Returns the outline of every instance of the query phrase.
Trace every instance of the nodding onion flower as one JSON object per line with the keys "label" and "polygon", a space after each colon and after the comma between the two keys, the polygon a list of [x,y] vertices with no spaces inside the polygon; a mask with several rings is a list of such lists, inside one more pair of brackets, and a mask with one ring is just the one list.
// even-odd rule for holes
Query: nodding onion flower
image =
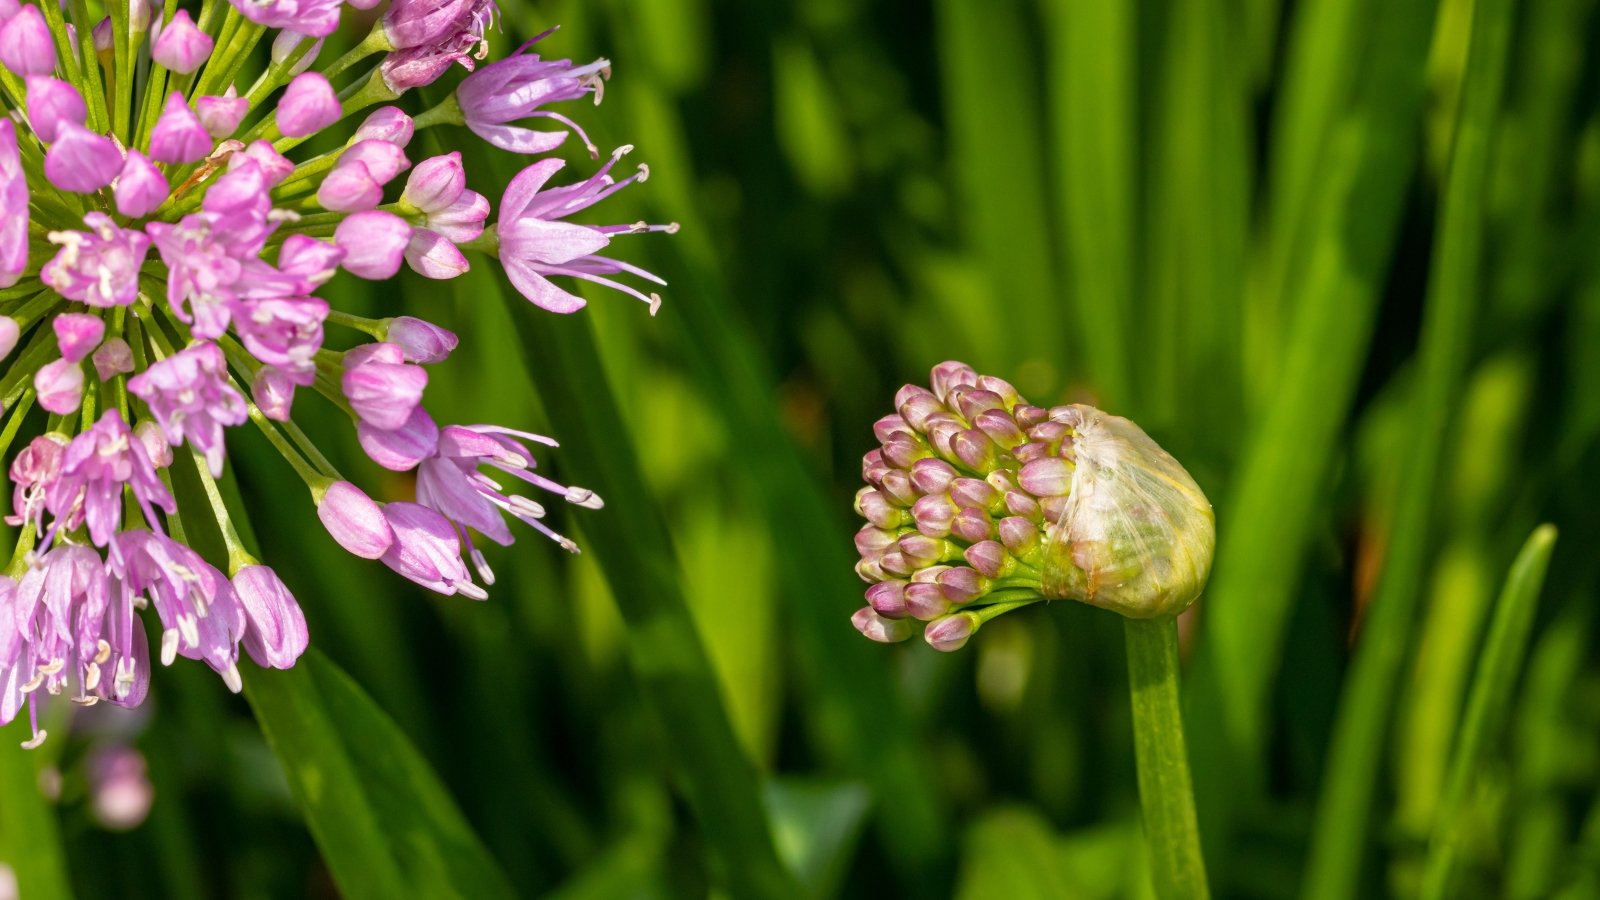
{"label": "nodding onion flower", "polygon": [[[470,270],[469,252],[497,261],[527,300],[546,310],[571,313],[585,303],[569,289],[586,280],[658,307],[659,297],[633,285],[664,281],[605,252],[617,235],[676,230],[674,225],[582,225],[566,220],[648,174],[612,177],[625,146],[587,177],[552,185],[562,162],[537,159],[512,181],[498,208],[472,189],[459,152],[415,160],[414,133],[441,124],[465,125],[477,138],[513,154],[546,154],[575,133],[596,159],[599,151],[561,106],[600,93],[611,63],[542,59],[526,44],[506,59],[488,62],[485,34],[497,15],[493,0],[393,0],[351,52],[322,65],[318,53],[341,19],[341,0],[201,0],[192,11],[142,0],[108,0],[109,17],[95,23],[80,0],[0,7],[0,332],[1,453],[21,441],[9,467],[19,544],[0,584],[0,725],[28,710],[38,746],[37,697],[66,692],[75,702],[138,705],[148,690],[152,657],[201,659],[238,691],[240,648],[262,667],[291,667],[308,644],[305,617],[282,578],[243,550],[215,482],[227,464],[227,431],[248,423],[263,432],[310,488],[319,518],[339,545],[440,593],[483,599],[493,577],[471,534],[509,545],[506,513],[575,552],[577,546],[545,525],[545,507],[517,490],[517,482],[581,507],[599,508],[596,494],[539,475],[533,448],[556,442],[502,425],[438,425],[423,404],[429,366],[447,359],[458,340],[447,328],[405,315],[373,320],[333,310],[316,292],[339,272],[384,281],[406,266],[428,279],[450,279]],[[292,418],[297,389],[311,389],[347,413],[363,449],[383,468],[416,472],[415,500],[379,503],[338,473]],[[178,509],[215,518],[230,554],[207,561],[187,545]],[[468,73],[444,101],[412,116],[405,95],[459,67]],[[330,323],[371,339],[341,353],[322,346]],[[313,155],[301,149],[307,138],[335,134],[343,144]],[[186,493],[169,466],[192,470],[203,490]],[[34,405],[44,409],[42,434],[21,435]],[[253,66],[253,50],[267,40],[271,61]],[[359,11],[379,0],[348,0]]]}
{"label": "nodding onion flower", "polygon": [[874,423],[881,447],[863,457],[864,488],[856,496],[856,510],[869,522],[857,534],[858,574],[871,585],[853,623],[865,636],[883,642],[904,641],[922,625],[926,641],[939,650],[958,650],[986,620],[1039,599],[1073,599],[1139,619],[1176,615],[1197,599],[1209,573],[1214,545],[1214,520],[1210,503],[1183,467],[1130,421],[1081,404],[1043,408],[1029,405],[1009,383],[955,361],[933,368],[930,389],[908,384],[895,397],[897,412]]}

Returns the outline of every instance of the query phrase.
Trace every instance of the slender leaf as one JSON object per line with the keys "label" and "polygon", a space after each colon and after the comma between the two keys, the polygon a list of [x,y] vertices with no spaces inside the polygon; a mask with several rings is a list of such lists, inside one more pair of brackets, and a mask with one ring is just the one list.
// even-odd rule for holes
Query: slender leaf
{"label": "slender leaf", "polygon": [[516,896],[495,861],[483,847],[440,782],[400,730],[339,668],[313,647],[290,670],[251,672],[245,691],[342,892],[352,898],[439,897],[491,898]]}
{"label": "slender leaf", "polygon": [[1459,853],[1467,794],[1478,775],[1489,742],[1500,735],[1513,689],[1521,672],[1538,600],[1556,538],[1555,528],[1543,524],[1532,533],[1510,569],[1495,609],[1468,700],[1464,721],[1456,744],[1446,788],[1434,826],[1422,896],[1427,900],[1448,897]]}
{"label": "slender leaf", "polygon": [[1205,723],[1190,735],[1198,804],[1210,862],[1232,847],[1226,832],[1231,813],[1262,776],[1267,703],[1280,660],[1302,560],[1328,499],[1325,481],[1357,383],[1398,229],[1402,197],[1417,154],[1413,134],[1422,96],[1423,59],[1433,19],[1435,0],[1407,0],[1381,5],[1355,100],[1337,125],[1318,173],[1309,243],[1296,275],[1286,280],[1298,302],[1281,377],[1272,382],[1269,405],[1244,442],[1236,482],[1219,503],[1219,547],[1207,599],[1203,604],[1205,639],[1196,645],[1188,722]]}
{"label": "slender leaf", "polygon": [[1432,262],[1412,422],[1413,434],[1402,463],[1402,481],[1383,572],[1368,611],[1341,703],[1328,768],[1322,788],[1305,889],[1306,896],[1334,900],[1357,894],[1363,853],[1371,834],[1368,822],[1377,773],[1393,705],[1393,687],[1403,664],[1429,552],[1430,527],[1444,442],[1460,394],[1478,301],[1490,150],[1500,105],[1513,18],[1513,0],[1482,0],[1473,9],[1472,38],[1441,217],[1441,233]]}
{"label": "slender leaf", "polygon": [[65,855],[55,811],[40,790],[37,753],[20,748],[19,744],[30,737],[30,729],[26,716],[0,729],[0,862],[10,867],[16,879],[20,896],[32,900],[65,900],[73,895],[68,879]]}

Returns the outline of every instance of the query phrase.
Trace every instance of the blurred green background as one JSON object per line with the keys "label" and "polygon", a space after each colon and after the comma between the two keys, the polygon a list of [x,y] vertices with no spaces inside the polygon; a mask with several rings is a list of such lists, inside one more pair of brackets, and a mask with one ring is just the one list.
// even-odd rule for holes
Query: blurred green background
{"label": "blurred green background", "polygon": [[[605,496],[604,511],[553,510],[553,524],[586,548],[573,558],[524,528],[512,549],[486,548],[499,578],[487,603],[425,595],[386,570],[339,554],[264,441],[241,433],[231,465],[261,548],[301,599],[319,655],[289,674],[246,670],[248,703],[195,665],[160,670],[143,716],[80,715],[33,755],[0,746],[0,854],[37,892],[119,897],[554,896],[1134,897],[1147,895],[1119,621],[1064,603],[996,619],[959,654],[869,644],[849,627],[864,587],[850,570],[859,462],[897,387],[951,357],[1011,380],[1036,404],[1084,400],[1135,419],[1190,468],[1216,506],[1220,545],[1210,588],[1183,625],[1190,748],[1214,894],[1223,897],[1600,897],[1600,663],[1594,648],[1600,399],[1600,26],[1594,0],[1015,0],[914,2],[505,1],[497,52],[557,22],[545,54],[616,63],[601,107],[571,109],[604,149],[630,142],[652,177],[595,209],[588,222],[679,221],[681,234],[618,238],[617,254],[668,278],[660,316],[604,291],[571,318],[532,309],[484,262],[456,283],[334,281],[325,294],[336,307],[372,315],[418,314],[458,330],[463,347],[432,373],[428,404],[440,421],[493,422],[554,433],[563,443],[542,465]],[[156,794],[147,819],[120,831],[93,776],[109,749],[138,750]],[[364,462],[348,425],[323,403],[307,429],[381,499],[409,498],[409,484]],[[465,130],[432,129],[410,154],[467,150],[471,186],[495,199],[518,162],[480,151]],[[338,40],[354,44],[366,30],[352,11]],[[594,167],[569,141],[572,177]]]}

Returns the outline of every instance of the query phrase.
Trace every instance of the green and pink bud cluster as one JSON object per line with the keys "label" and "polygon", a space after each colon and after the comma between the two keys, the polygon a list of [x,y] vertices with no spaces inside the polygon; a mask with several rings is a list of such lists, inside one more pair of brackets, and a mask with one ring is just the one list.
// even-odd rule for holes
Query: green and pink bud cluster
{"label": "green and pink bud cluster", "polygon": [[863,457],[864,488],[856,496],[856,511],[869,522],[856,534],[857,573],[871,585],[853,623],[868,638],[889,643],[906,639],[921,627],[926,640],[939,650],[957,650],[987,619],[1039,599],[1074,599],[1140,619],[1175,614],[1194,601],[1209,571],[1214,534],[1210,505],[1188,474],[1133,423],[1081,404],[1043,408],[1026,403],[1011,384],[955,361],[933,368],[930,389],[908,384],[895,395],[896,411],[873,425],[881,446]]}

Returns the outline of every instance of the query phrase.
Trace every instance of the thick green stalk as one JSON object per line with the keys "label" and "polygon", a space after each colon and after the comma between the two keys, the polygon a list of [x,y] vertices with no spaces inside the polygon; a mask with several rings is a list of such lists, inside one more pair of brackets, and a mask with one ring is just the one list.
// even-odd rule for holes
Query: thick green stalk
{"label": "thick green stalk", "polygon": [[0,857],[14,870],[21,896],[34,900],[55,900],[72,896],[55,812],[40,793],[36,753],[21,749],[18,744],[29,737],[28,718],[24,715],[10,725],[0,729]]}
{"label": "thick green stalk", "polygon": [[1419,355],[1419,376],[1407,449],[1384,568],[1371,602],[1340,706],[1318,809],[1304,891],[1305,897],[1339,900],[1357,895],[1365,848],[1371,837],[1370,816],[1375,783],[1390,722],[1397,680],[1410,642],[1411,624],[1429,557],[1429,535],[1443,444],[1460,392],[1478,299],[1490,151],[1500,102],[1513,15],[1512,0],[1482,0],[1475,6],[1470,52],[1441,216],[1441,237],[1434,256]]}
{"label": "thick green stalk", "polygon": [[1526,652],[1537,603],[1556,537],[1556,529],[1546,523],[1532,532],[1510,569],[1497,604],[1468,701],[1465,717],[1452,759],[1445,792],[1436,815],[1422,891],[1423,900],[1442,900],[1449,896],[1465,821],[1464,811],[1488,741],[1499,734]]}
{"label": "thick green stalk", "polygon": [[1209,897],[1184,735],[1179,688],[1179,668],[1175,618],[1124,619],[1140,797],[1156,895],[1164,900],[1186,900]]}

